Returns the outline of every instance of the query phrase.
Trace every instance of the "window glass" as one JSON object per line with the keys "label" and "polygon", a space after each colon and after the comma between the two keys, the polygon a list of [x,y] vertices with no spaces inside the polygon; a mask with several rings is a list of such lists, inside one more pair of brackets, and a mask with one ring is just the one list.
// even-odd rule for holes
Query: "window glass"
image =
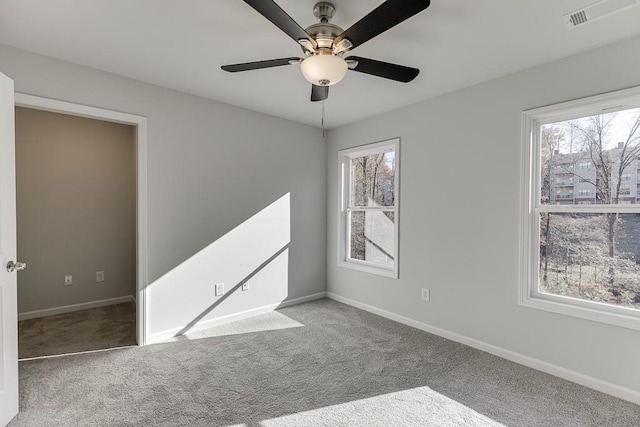
{"label": "window glass", "polygon": [[354,207],[377,206],[393,206],[395,199],[394,191],[395,163],[395,155],[393,151],[389,151],[372,155],[363,156],[351,159],[350,166],[351,177],[350,202],[350,206]]}
{"label": "window glass", "polygon": [[[574,193],[580,197],[595,196],[593,203],[608,204],[619,204],[618,196],[631,195],[630,187],[618,186],[622,182],[630,181],[639,168],[638,156],[640,152],[640,134],[638,130],[638,120],[640,116],[640,107],[611,113],[594,115],[542,125],[540,132],[540,162],[541,204],[579,204],[574,198]],[[573,188],[577,182],[581,187]]]}
{"label": "window glass", "polygon": [[394,260],[395,235],[394,212],[372,211],[352,211],[350,221],[350,230],[351,234],[349,258],[364,261],[386,266],[392,268]]}
{"label": "window glass", "polygon": [[540,248],[540,291],[545,293],[640,309],[640,220],[640,214],[552,213],[541,213]]}

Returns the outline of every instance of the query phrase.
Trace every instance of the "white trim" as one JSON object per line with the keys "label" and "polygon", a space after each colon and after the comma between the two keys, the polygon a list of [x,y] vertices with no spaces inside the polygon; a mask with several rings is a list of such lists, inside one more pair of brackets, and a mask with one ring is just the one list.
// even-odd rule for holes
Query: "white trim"
{"label": "white trim", "polygon": [[[224,324],[240,320],[262,314],[268,313],[274,311],[281,303],[276,303],[231,314],[201,321],[196,324],[188,330],[187,334],[200,331]],[[149,335],[147,344],[163,342],[171,339],[177,337],[179,332],[183,330],[185,326],[181,326]]]}
{"label": "white trim", "polygon": [[69,313],[77,311],[100,307],[124,303],[131,302],[133,301],[133,296],[131,295],[119,297],[93,301],[82,303],[51,308],[20,313],[18,315],[18,321],[60,314]]}
{"label": "white trim", "polygon": [[594,110],[598,109],[603,113],[609,113],[631,108],[637,108],[640,103],[640,86],[578,99],[561,103],[530,109],[524,112],[527,116],[535,116],[538,122],[541,124],[568,120],[582,116],[593,114]]}
{"label": "white trim", "polygon": [[[369,155],[380,153],[380,148],[384,148],[395,143],[394,141],[398,141],[400,140],[399,136],[371,143],[367,143],[356,146],[343,149],[339,150],[339,152],[349,158],[354,158]],[[386,149],[382,151],[384,152],[395,151],[392,149]]]}
{"label": "white trim", "polygon": [[540,212],[567,213],[639,213],[639,205],[622,204],[612,205],[541,205],[540,200],[540,127],[545,124],[577,118],[595,114],[608,113],[640,106],[640,87],[628,89],[580,99],[524,111],[521,116],[521,144],[522,150],[520,183],[521,187],[520,226],[520,283],[518,287],[518,305],[631,329],[640,331],[640,312],[635,309],[539,292],[538,290],[540,257],[539,244]]}
{"label": "white trim", "polygon": [[66,114],[71,115],[88,118],[93,118],[113,122],[124,124],[132,124],[136,125],[147,118],[141,116],[110,110],[69,102],[48,98],[20,93],[15,93],[15,105],[20,107],[33,108],[40,110],[54,112],[62,112]]}
{"label": "white trim", "polygon": [[543,294],[534,290],[528,297],[523,299],[519,304],[525,307],[537,309],[563,315],[571,316],[635,330],[640,330],[640,320],[637,314],[637,310],[624,307],[618,307],[597,302],[550,294]]}
{"label": "white trim", "polygon": [[284,308],[301,304],[313,301],[320,299],[326,298],[327,294],[325,291],[321,292],[302,297],[286,300],[279,304],[277,308],[278,309]]}
{"label": "white trim", "polygon": [[395,270],[383,266],[379,266],[359,260],[345,260],[339,259],[338,266],[376,275],[383,276],[396,279],[398,276]]}
{"label": "white trim", "polygon": [[545,205],[541,205],[536,208],[537,213],[545,212],[560,213],[617,213],[638,214],[638,204],[623,204],[601,205],[592,204],[590,205],[555,205],[547,204]]}
{"label": "white trim", "polygon": [[137,222],[136,227],[137,241],[137,295],[135,299],[137,310],[136,335],[138,344],[142,346],[146,344],[147,327],[148,323],[146,304],[147,270],[148,266],[147,251],[147,124],[147,118],[142,116],[110,110],[26,94],[15,93],[15,106],[30,108],[119,123],[131,125],[136,127],[137,188],[137,204],[136,208]]}
{"label": "white trim", "polygon": [[327,298],[331,299],[415,328],[463,344],[508,360],[561,378],[628,401],[640,405],[640,392],[605,381],[568,369],[534,358],[453,332],[372,306],[331,292],[327,292]]}
{"label": "white trim", "polygon": [[[258,315],[269,313],[278,309],[300,304],[327,297],[325,292],[318,293],[277,303],[267,305],[223,316],[205,320],[199,322],[189,329],[187,334],[204,330],[224,324],[237,321]],[[147,344],[163,342],[175,338],[180,331],[185,330],[183,326],[151,334],[148,338]]]}
{"label": "white trim", "polygon": [[137,275],[136,320],[137,327],[136,334],[137,343],[141,346],[146,346],[148,318],[147,301],[146,294],[148,265],[147,216],[147,145],[147,121],[145,117],[137,126],[137,227],[137,237],[136,241],[137,249]]}
{"label": "white trim", "polygon": [[91,350],[76,352],[66,353],[50,355],[30,357],[26,358],[18,359],[18,362],[23,362],[36,360],[47,359],[51,359],[69,356],[83,355],[95,353],[109,352],[115,350],[120,350],[132,348],[137,347],[137,345],[125,345],[127,346],[113,347],[102,349]]}
{"label": "white trim", "polygon": [[[338,236],[337,240],[338,246],[338,266],[368,273],[397,279],[399,277],[400,213],[401,137],[396,137],[381,141],[343,149],[338,151],[338,159],[340,179],[340,187],[338,193]],[[394,207],[350,207],[348,202],[350,180],[346,177],[349,161],[354,158],[390,151],[395,151]],[[349,212],[354,211],[394,211],[394,257],[393,268],[391,268],[360,260],[355,260],[348,258],[347,228],[349,227]]]}

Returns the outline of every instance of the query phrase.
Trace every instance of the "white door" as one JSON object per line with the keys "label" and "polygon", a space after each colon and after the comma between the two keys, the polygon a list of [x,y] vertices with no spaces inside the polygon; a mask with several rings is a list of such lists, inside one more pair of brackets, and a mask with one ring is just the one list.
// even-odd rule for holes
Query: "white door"
{"label": "white door", "polygon": [[6,76],[0,73],[0,426],[5,426],[18,412],[18,352],[17,329],[17,284],[16,271],[9,272],[7,268],[8,262],[16,262],[16,213],[15,168],[14,115],[14,88],[13,81]]}

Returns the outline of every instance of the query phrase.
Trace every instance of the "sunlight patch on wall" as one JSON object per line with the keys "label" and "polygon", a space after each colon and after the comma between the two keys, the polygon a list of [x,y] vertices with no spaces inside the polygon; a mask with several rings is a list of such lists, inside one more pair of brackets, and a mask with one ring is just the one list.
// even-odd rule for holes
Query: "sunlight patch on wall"
{"label": "sunlight patch on wall", "polygon": [[[148,325],[151,342],[159,341],[193,330],[194,326],[208,323],[215,327],[215,320],[221,318],[236,320],[238,314],[255,312],[276,306],[288,297],[288,246],[290,242],[290,195],[287,193],[242,223],[183,262],[148,286]],[[224,283],[224,295],[215,295],[216,283]],[[249,291],[241,291],[241,284],[248,279],[251,285]]]}

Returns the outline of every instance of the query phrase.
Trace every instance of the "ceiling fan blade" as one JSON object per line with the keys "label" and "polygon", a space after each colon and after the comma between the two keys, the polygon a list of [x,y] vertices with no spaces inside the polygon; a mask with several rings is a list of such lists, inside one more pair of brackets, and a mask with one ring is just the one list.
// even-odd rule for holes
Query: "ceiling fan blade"
{"label": "ceiling fan blade", "polygon": [[280,66],[289,65],[296,62],[300,62],[302,59],[295,57],[285,58],[259,61],[244,63],[229,65],[225,65],[221,67],[224,71],[233,72],[237,72],[253,70],[273,67]]}
{"label": "ceiling fan blade", "polygon": [[357,65],[351,69],[355,71],[376,76],[393,80],[405,83],[412,81],[419,73],[419,69],[404,66],[365,58],[355,56],[351,56],[346,59],[349,61],[357,61]]}
{"label": "ceiling fan blade", "polygon": [[339,44],[344,38],[351,42],[350,50],[360,45],[393,27],[427,8],[430,4],[430,0],[387,0],[371,12],[342,33],[334,41],[334,46]]}
{"label": "ceiling fan blade", "polygon": [[249,5],[279,28],[297,42],[301,40],[307,40],[315,50],[317,46],[316,41],[282,9],[272,0],[243,0]]}
{"label": "ceiling fan blade", "polygon": [[311,100],[313,102],[326,100],[328,97],[329,90],[329,86],[324,86],[312,85]]}

